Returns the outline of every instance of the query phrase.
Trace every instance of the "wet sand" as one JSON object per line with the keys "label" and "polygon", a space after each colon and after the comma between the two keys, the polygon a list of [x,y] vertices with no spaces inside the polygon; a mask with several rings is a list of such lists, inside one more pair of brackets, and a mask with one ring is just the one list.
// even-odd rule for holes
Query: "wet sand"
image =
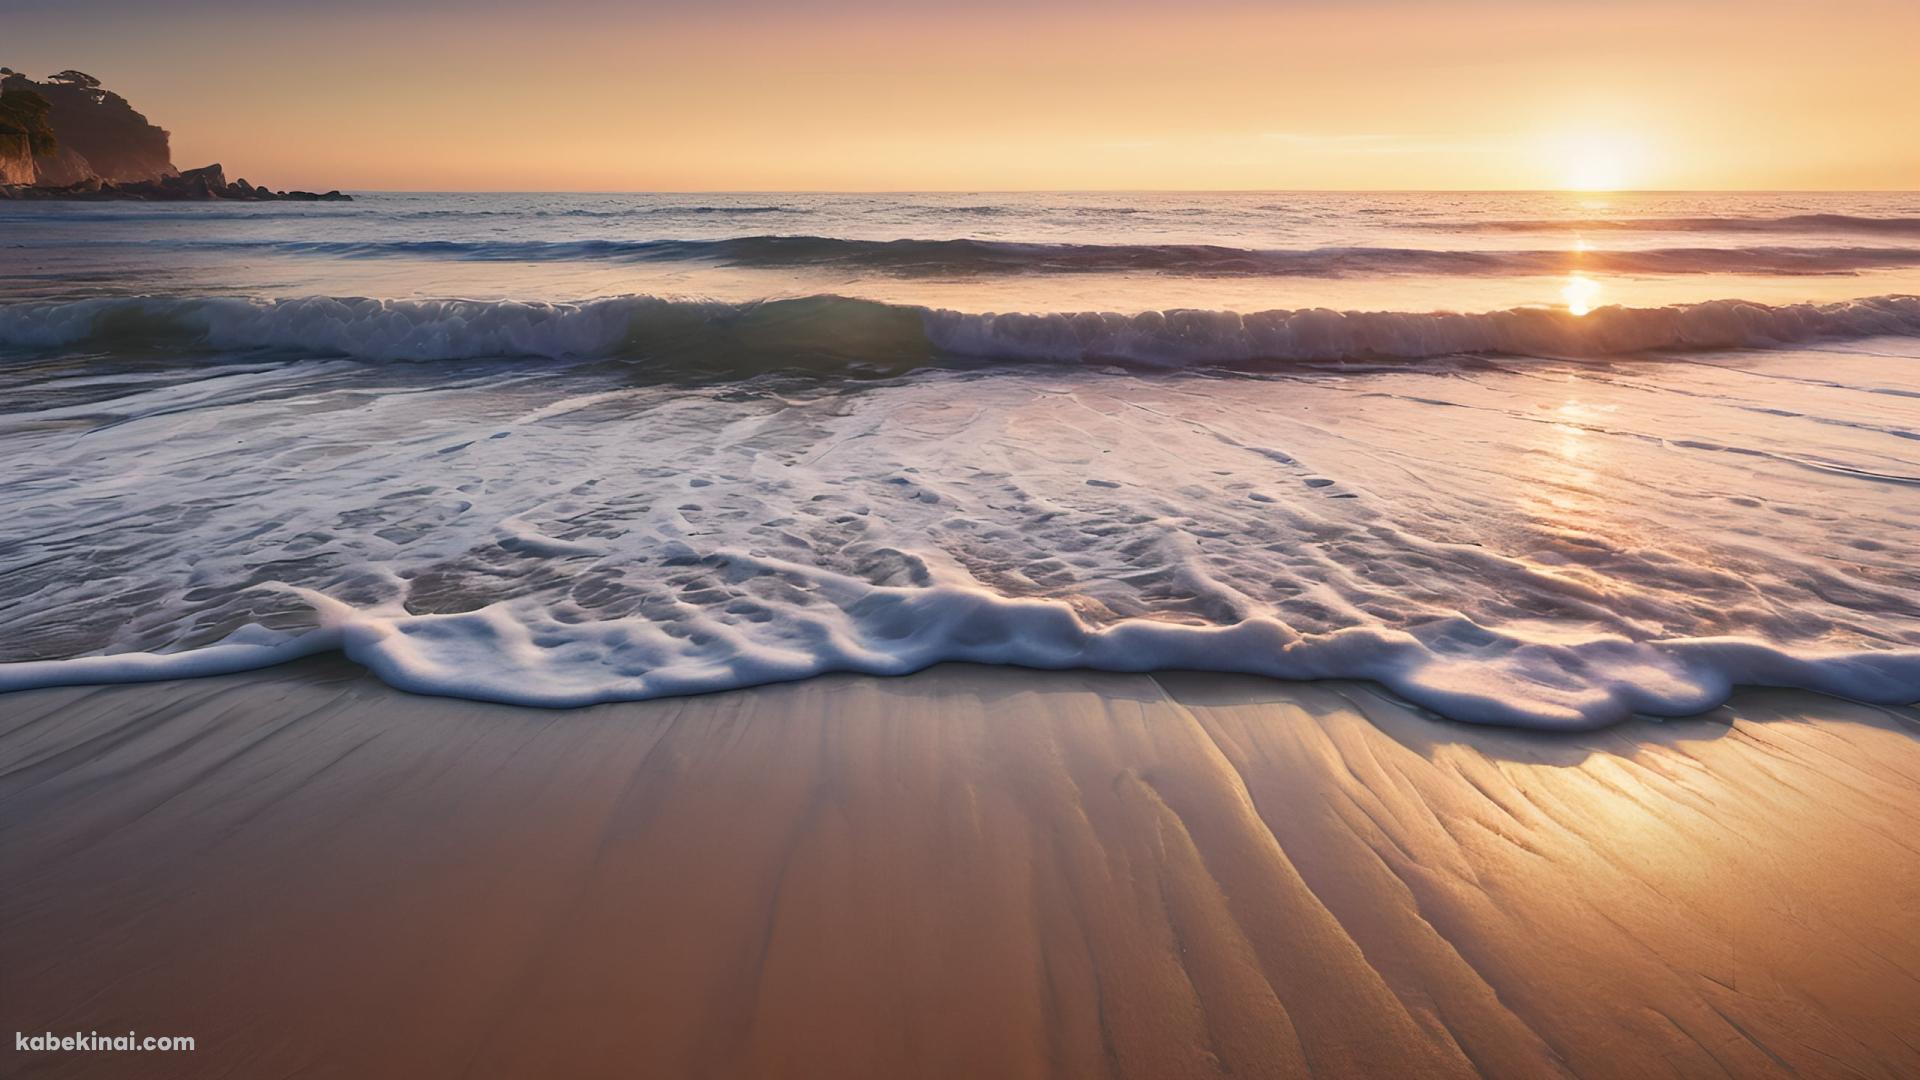
{"label": "wet sand", "polygon": [[833,677],[714,696],[551,712],[400,695],[335,659],[248,675],[147,685],[30,691],[0,698],[0,1032],[193,1034],[192,1054],[0,1053],[8,1076],[833,1076],[1914,1076],[1920,1061],[1920,715],[1799,694],[1747,692],[1708,717],[1567,737],[1463,727],[1417,715],[1367,685],[944,667],[906,678]]}

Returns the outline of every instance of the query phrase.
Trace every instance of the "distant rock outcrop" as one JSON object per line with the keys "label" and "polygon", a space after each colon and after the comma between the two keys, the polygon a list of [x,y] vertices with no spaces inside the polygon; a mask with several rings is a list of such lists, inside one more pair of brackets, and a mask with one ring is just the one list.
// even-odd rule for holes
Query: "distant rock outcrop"
{"label": "distant rock outcrop", "polygon": [[180,173],[171,163],[168,132],[150,122],[122,97],[103,88],[97,78],[68,69],[39,82],[0,67],[0,199],[116,199],[178,201],[221,199],[327,201],[351,199],[335,190],[325,193],[274,191],[239,181],[229,185],[219,164]]}
{"label": "distant rock outcrop", "polygon": [[303,191],[277,191],[251,185],[243,179],[228,183],[221,165],[215,164],[152,180],[120,182],[91,177],[67,185],[55,186],[44,185],[0,187],[0,199],[130,200],[135,201],[197,201],[220,200],[262,201],[351,201],[351,197],[336,190],[323,193]]}

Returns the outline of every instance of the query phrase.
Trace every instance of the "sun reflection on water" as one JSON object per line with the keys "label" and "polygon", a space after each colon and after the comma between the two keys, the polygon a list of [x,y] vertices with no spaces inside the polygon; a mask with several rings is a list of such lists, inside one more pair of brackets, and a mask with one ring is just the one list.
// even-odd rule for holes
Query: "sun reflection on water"
{"label": "sun reflection on water", "polygon": [[1597,281],[1579,272],[1569,273],[1569,275],[1561,290],[1561,296],[1570,314],[1577,316],[1587,315],[1596,305],[1602,287]]}
{"label": "sun reflection on water", "polygon": [[1546,423],[1535,429],[1540,437],[1529,448],[1534,457],[1521,507],[1550,540],[1552,550],[1572,551],[1580,548],[1584,537],[1605,535],[1620,528],[1612,519],[1607,498],[1608,447],[1603,435],[1614,407],[1584,401],[1578,375],[1567,374],[1568,392],[1557,404],[1543,402],[1535,416]]}

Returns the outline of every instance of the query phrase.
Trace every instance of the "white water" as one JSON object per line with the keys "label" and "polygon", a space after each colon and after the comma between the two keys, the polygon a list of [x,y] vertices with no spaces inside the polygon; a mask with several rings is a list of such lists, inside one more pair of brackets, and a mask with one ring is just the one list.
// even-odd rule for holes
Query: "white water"
{"label": "white water", "polygon": [[[550,705],[712,690],[839,669],[896,673],[947,660],[1136,670],[1185,667],[1311,677],[1368,677],[1457,720],[1568,727],[1710,708],[1736,683],[1795,685],[1881,702],[1920,699],[1920,374],[1920,283],[1886,273],[1767,277],[1756,302],[1720,290],[1747,279],[1709,272],[1601,279],[1592,311],[1528,302],[1536,276],[1371,269],[1306,287],[1360,299],[1344,312],[1295,301],[1294,278],[1264,283],[1260,307],[1233,302],[1250,285],[1172,266],[1150,274],[987,266],[956,277],[799,261],[793,293],[742,302],[766,268],[633,266],[596,257],[530,263],[208,246],[362,232],[469,243],[493,235],[616,220],[624,243],[663,220],[716,235],[764,235],[769,210],[730,217],[682,204],[408,198],[357,203],[349,220],[226,207],[0,210],[0,289],[0,500],[0,688],[207,674],[338,648],[405,689]],[[1186,243],[1275,251],[1285,236],[1249,235],[1253,195],[1223,211],[1157,195],[1128,215],[1102,195],[1111,218],[1149,218],[1148,232],[1062,223],[1042,196],[924,211],[907,199],[860,216],[829,199],[802,207],[808,233],[874,239],[889,214],[941,239],[968,217],[1051,244]],[[1656,205],[1603,231],[1668,250],[1748,241],[1821,249],[1900,243],[1900,204],[1776,206],[1765,197],[1730,206]],[[1540,225],[1542,196],[1486,196],[1437,224],[1399,197],[1319,209],[1295,238],[1314,249],[1415,237],[1461,251]],[[506,300],[434,301],[431,282],[477,270],[512,288]],[[586,278],[652,291],[665,274],[704,281],[718,300],[621,296],[612,287],[562,291]],[[1437,313],[1422,299],[1446,291],[1498,302]],[[162,255],[191,263],[175,280],[142,279]],[[1223,297],[1173,312],[1165,296]]]}

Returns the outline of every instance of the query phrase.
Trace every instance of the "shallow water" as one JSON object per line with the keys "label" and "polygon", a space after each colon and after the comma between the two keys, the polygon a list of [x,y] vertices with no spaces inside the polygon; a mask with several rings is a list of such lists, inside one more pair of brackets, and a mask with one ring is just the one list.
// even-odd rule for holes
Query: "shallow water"
{"label": "shallow water", "polygon": [[709,690],[841,669],[899,673],[945,659],[1133,670],[1174,667],[1372,679],[1458,720],[1570,727],[1711,707],[1736,683],[1786,684],[1890,703],[1920,699],[1920,261],[1920,199],[1912,196],[1209,195],[851,196],[370,196],[344,207],[85,205],[0,207],[0,497],[0,687],[216,671],[336,647],[407,689],[553,705]]}

